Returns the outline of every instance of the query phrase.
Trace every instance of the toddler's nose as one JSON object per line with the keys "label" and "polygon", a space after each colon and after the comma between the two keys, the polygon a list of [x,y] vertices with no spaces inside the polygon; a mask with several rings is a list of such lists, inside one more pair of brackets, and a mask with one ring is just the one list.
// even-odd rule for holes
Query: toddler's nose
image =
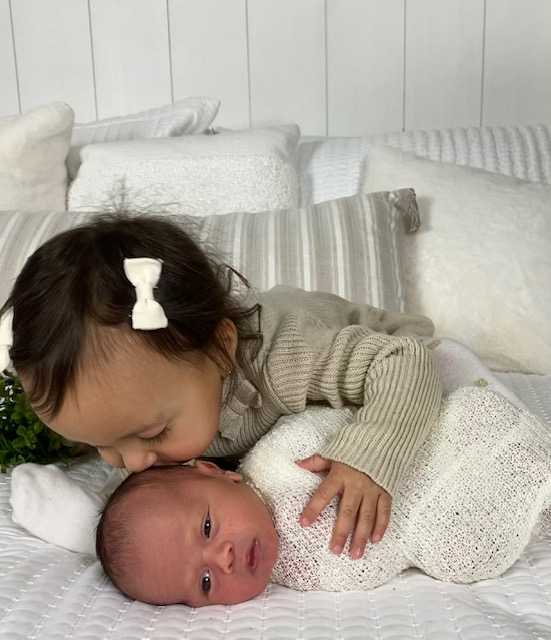
{"label": "toddler's nose", "polygon": [[145,451],[140,448],[127,448],[120,450],[115,447],[98,447],[98,451],[104,460],[113,467],[121,468],[125,468],[134,473],[142,471],[152,466],[158,461],[157,454],[151,451]]}
{"label": "toddler's nose", "polygon": [[124,467],[134,473],[140,472],[155,464],[157,460],[157,455],[151,451],[139,451],[133,450],[131,451],[125,451],[121,452]]}

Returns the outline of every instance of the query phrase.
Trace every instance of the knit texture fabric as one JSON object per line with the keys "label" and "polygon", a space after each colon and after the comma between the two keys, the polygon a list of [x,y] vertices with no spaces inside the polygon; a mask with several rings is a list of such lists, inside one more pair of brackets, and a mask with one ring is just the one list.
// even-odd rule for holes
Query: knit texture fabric
{"label": "knit texture fabric", "polygon": [[244,364],[234,372],[235,389],[222,411],[219,433],[204,455],[213,457],[237,454],[247,451],[272,428],[280,416],[303,412],[308,404],[321,403],[337,408],[347,405],[361,406],[348,423],[342,423],[318,452],[326,458],[345,463],[365,473],[392,495],[416,452],[435,422],[440,406],[442,386],[438,370],[429,350],[414,337],[432,336],[432,323],[425,317],[398,313],[349,302],[335,295],[280,286],[257,296],[262,307],[259,328],[263,341],[258,353],[244,358]]}
{"label": "knit texture fabric", "polygon": [[340,556],[330,553],[329,546],[337,511],[337,499],[333,501],[311,527],[303,528],[299,525],[299,515],[319,483],[322,474],[313,474],[295,465],[293,460],[306,457],[323,448],[334,433],[353,420],[353,410],[347,409],[336,411],[315,406],[300,415],[284,418],[244,459],[240,470],[263,498],[271,511],[280,537],[280,553],[272,574],[274,582],[299,590],[338,590],[369,589],[382,584],[408,567],[417,567],[429,575],[442,580],[467,583],[500,575],[516,561],[534,533],[551,535],[551,432],[539,419],[509,403],[501,394],[474,386],[453,391],[443,402],[438,420],[408,468],[394,498],[390,525],[382,541],[376,544],[368,544],[363,558],[353,561],[348,554],[350,539]]}

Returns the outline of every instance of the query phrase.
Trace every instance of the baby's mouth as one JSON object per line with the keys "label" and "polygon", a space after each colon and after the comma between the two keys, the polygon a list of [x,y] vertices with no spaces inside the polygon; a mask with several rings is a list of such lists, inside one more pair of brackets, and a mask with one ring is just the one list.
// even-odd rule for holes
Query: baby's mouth
{"label": "baby's mouth", "polygon": [[251,573],[255,574],[254,573],[257,567],[260,555],[259,551],[259,546],[258,542],[255,537],[247,555],[247,563]]}

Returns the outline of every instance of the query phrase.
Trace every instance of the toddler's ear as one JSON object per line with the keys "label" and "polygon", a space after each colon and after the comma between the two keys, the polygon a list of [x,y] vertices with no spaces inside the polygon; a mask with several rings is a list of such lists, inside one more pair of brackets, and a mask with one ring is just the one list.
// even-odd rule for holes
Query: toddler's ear
{"label": "toddler's ear", "polygon": [[209,461],[200,460],[196,460],[194,466],[199,472],[205,475],[223,478],[238,483],[242,481],[242,475],[236,472],[228,470],[224,470],[214,463]]}
{"label": "toddler's ear", "polygon": [[227,352],[231,357],[234,362],[237,350],[238,338],[238,332],[236,326],[229,318],[225,318],[218,324],[217,331],[221,340],[225,345]]}

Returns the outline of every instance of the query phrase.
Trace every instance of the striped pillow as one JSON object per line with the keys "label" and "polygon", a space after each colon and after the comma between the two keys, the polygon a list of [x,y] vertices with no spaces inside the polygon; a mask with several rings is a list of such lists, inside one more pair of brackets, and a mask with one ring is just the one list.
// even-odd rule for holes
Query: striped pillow
{"label": "striped pillow", "polygon": [[[178,215],[176,220],[189,221],[201,240],[212,245],[259,290],[266,290],[278,284],[334,293],[350,300],[392,310],[404,311],[404,281],[400,259],[400,239],[405,230],[402,218],[404,214],[416,209],[414,192],[411,188],[397,191],[354,196],[322,203],[304,208],[255,213],[237,213],[189,219]],[[66,213],[36,214],[20,212],[0,213],[0,304],[6,300],[14,280],[29,255],[46,240],[58,233],[89,220],[93,213]]]}

